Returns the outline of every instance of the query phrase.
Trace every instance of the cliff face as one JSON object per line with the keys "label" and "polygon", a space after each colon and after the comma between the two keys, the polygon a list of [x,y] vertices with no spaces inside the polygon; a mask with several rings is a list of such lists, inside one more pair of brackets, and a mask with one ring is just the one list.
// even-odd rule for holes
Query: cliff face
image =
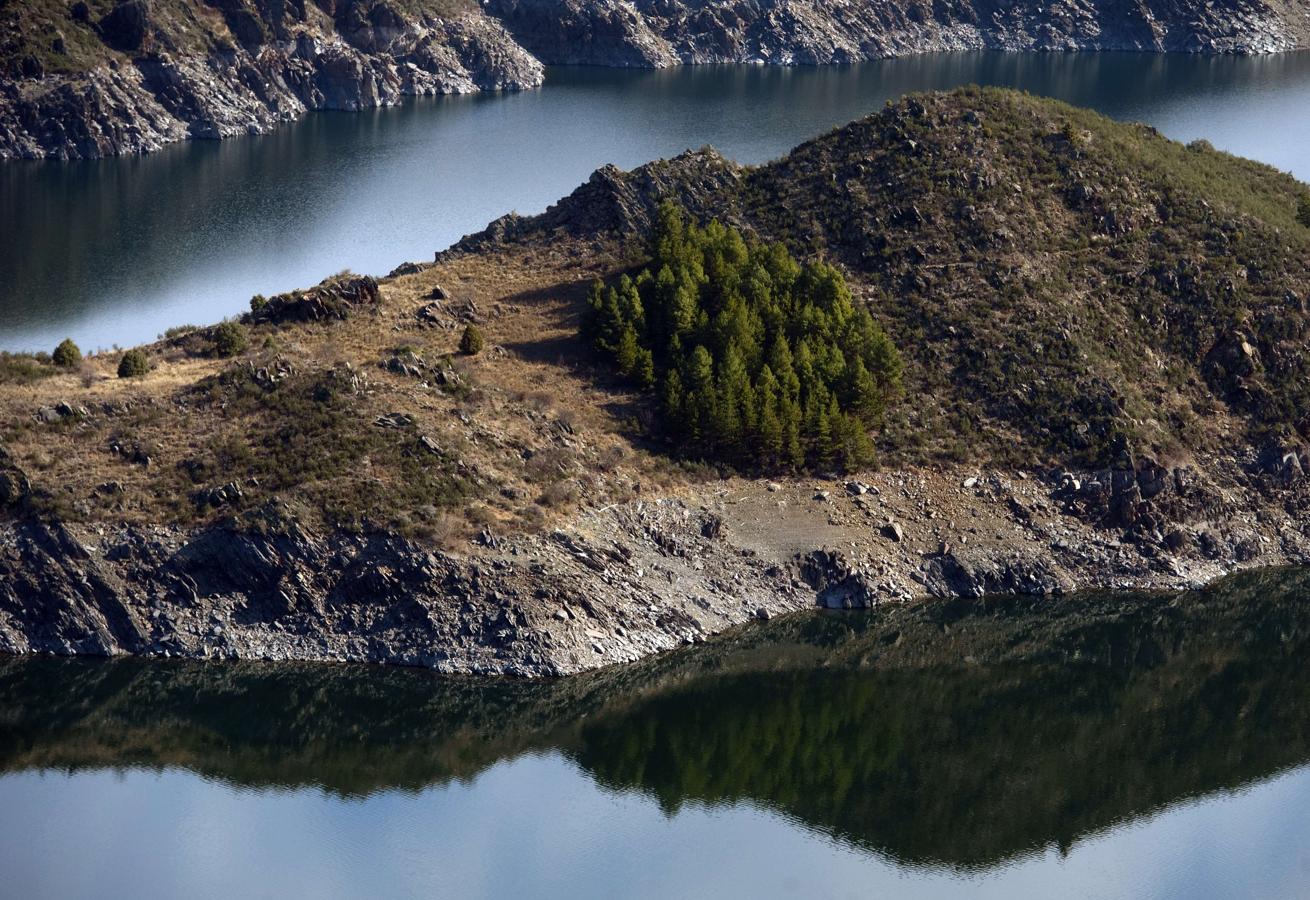
{"label": "cliff face", "polygon": [[86,0],[68,6],[53,0],[7,0],[0,4],[0,158],[77,158],[146,151],[189,137],[217,138],[262,131],[311,109],[353,110],[393,104],[403,96],[536,87],[543,81],[543,63],[651,67],[706,63],[827,64],[945,50],[1128,50],[1215,53],[1275,52],[1305,47],[1310,35],[1307,0],[1234,0],[1201,6],[1169,0],[1064,0],[1054,3],[959,0],[844,3],[837,0],[708,3],[697,0],[489,0],[480,7],[457,0]]}

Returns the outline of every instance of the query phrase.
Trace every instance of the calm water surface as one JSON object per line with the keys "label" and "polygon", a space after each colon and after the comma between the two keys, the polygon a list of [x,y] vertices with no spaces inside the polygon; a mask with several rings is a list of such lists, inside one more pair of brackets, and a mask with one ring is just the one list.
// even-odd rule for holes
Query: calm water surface
{"label": "calm water surface", "polygon": [[355,667],[120,661],[0,660],[0,894],[9,897],[893,897],[1302,898],[1310,892],[1310,573],[1275,573],[1234,579],[1204,594],[1177,598],[1121,597],[1066,601],[1059,622],[1037,601],[925,605],[910,619],[867,613],[791,617],[637,665],[546,683],[441,678],[424,672]]}
{"label": "calm water surface", "polygon": [[0,349],[47,349],[68,334],[86,348],[141,342],[174,324],[211,322],[245,309],[250,296],[309,285],[344,267],[381,275],[403,261],[424,259],[505,212],[537,213],[608,161],[626,167],[710,143],[740,162],[761,162],[778,156],[805,138],[870,112],[907,91],[978,83],[1013,86],[1097,108],[1116,117],[1143,120],[1180,139],[1203,137],[1228,150],[1310,177],[1310,53],[1240,59],[1126,54],[950,54],[829,68],[707,67],[648,72],[589,69],[552,69],[543,89],[522,94],[421,100],[396,109],[356,114],[316,114],[265,137],[179,145],[148,157],[72,163],[7,163],[0,166]]}

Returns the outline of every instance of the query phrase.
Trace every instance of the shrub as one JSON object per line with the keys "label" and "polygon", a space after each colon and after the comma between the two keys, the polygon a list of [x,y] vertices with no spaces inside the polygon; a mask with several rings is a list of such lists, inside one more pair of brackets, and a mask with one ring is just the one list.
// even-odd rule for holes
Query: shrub
{"label": "shrub", "polygon": [[120,360],[117,372],[119,378],[142,377],[149,373],[150,366],[148,358],[143,350],[133,349],[125,352]]}
{"label": "shrub", "polygon": [[[419,444],[416,434],[409,440],[398,440],[394,431],[373,426],[368,418],[361,419],[358,399],[362,387],[355,371],[346,366],[296,373],[268,387],[245,367],[235,366],[201,380],[190,390],[189,403],[221,409],[234,425],[224,433],[198,443],[193,454],[170,476],[176,479],[170,495],[185,497],[194,489],[241,479],[246,490],[245,504],[256,507],[269,496],[309,484],[304,502],[329,525],[352,530],[383,526],[412,530],[416,522],[405,517],[428,506],[432,517],[463,505],[476,486],[457,470],[457,460],[444,451]],[[177,508],[177,516],[187,519],[206,512],[189,503]]]}
{"label": "shrub", "polygon": [[262,294],[256,294],[251,297],[250,306],[252,313],[257,313],[268,304],[268,299]]}
{"label": "shrub", "polygon": [[1304,194],[1299,198],[1297,213],[1297,219],[1299,223],[1310,229],[1310,194]]}
{"label": "shrub", "polygon": [[234,356],[244,351],[248,346],[248,341],[244,330],[237,322],[227,321],[221,323],[214,328],[211,333],[212,346],[214,355],[225,358]]}
{"label": "shrub", "polygon": [[55,370],[39,359],[46,354],[35,355],[0,351],[0,384],[9,383],[30,383],[55,374]]}
{"label": "shrub", "polygon": [[610,357],[620,372],[642,387],[657,391],[666,431],[685,447],[729,462],[787,468],[866,464],[873,454],[868,428],[880,422],[889,401],[900,392],[902,365],[898,352],[865,308],[857,308],[841,273],[821,261],[800,266],[782,246],[749,241],[738,231],[714,221],[703,227],[687,222],[680,210],[666,203],[661,209],[652,247],[652,263],[633,279],[623,275],[614,287],[594,283],[583,328],[599,351]]}
{"label": "shrub", "polygon": [[466,355],[475,355],[481,352],[485,345],[485,338],[475,324],[468,324],[465,329],[460,339],[459,348],[460,352]]}
{"label": "shrub", "polygon": [[71,339],[65,338],[53,351],[51,358],[54,364],[62,368],[72,368],[78,365],[82,360],[82,353],[76,344]]}

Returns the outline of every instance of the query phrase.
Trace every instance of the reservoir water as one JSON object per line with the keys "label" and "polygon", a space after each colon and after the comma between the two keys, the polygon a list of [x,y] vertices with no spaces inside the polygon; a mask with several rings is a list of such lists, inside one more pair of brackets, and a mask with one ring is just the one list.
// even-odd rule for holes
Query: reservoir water
{"label": "reservoir water", "polygon": [[424,259],[505,212],[537,213],[609,161],[625,168],[707,144],[744,163],[775,158],[809,136],[877,110],[888,99],[906,92],[975,83],[1012,86],[1152,124],[1177,139],[1206,138],[1219,147],[1310,178],[1310,53],[1241,58],[1130,54],[981,54],[935,55],[831,68],[702,67],[652,72],[597,69],[554,69],[541,90],[516,94],[418,100],[394,109],[344,114],[314,114],[269,135],[221,142],[189,142],[149,156],[78,162],[10,162],[0,165],[0,350],[47,350],[66,335],[87,349],[149,341],[170,325],[209,323],[246,309],[250,296],[310,285],[342,268],[382,275],[401,262]]}
{"label": "reservoir water", "polygon": [[697,897],[1304,898],[1310,886],[1310,572],[1238,576],[1200,594],[925,604],[908,611],[790,616],[642,663],[552,682],[445,678],[422,671],[346,666],[0,658],[0,895],[18,898],[333,897]]}

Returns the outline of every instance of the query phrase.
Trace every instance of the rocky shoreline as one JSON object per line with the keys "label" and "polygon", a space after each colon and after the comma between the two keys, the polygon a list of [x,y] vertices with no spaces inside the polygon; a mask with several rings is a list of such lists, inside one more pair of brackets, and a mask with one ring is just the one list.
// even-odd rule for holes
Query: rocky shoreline
{"label": "rocky shoreline", "polygon": [[[541,86],[546,64],[653,68],[693,64],[825,65],[932,52],[971,50],[1116,50],[1200,53],[1270,53],[1302,49],[1310,40],[1310,20],[1305,1],[1273,2],[1231,1],[1195,9],[1152,1],[1125,7],[1100,0],[996,5],[985,0],[943,4],[854,5],[826,0],[762,4],[734,3],[703,7],[677,1],[490,0],[481,6],[429,3],[406,6],[368,0],[311,5],[256,1],[221,4],[222,21],[197,13],[198,25],[178,30],[157,2],[122,0],[98,20],[83,2],[54,15],[53,36],[35,35],[29,48],[19,20],[0,24],[17,32],[18,48],[0,68],[0,158],[88,158],[153,151],[176,141],[263,133],[310,110],[355,110],[394,105],[406,96],[526,89]],[[96,45],[96,52],[75,66],[69,55],[72,35]],[[196,28],[204,29],[207,44],[192,47]]]}
{"label": "rocky shoreline", "polygon": [[13,80],[0,78],[0,158],[89,158],[154,151],[177,141],[264,133],[311,110],[355,111],[396,105],[403,97],[535,88],[543,82],[543,68],[490,19],[474,16],[363,26],[347,35],[308,26],[286,35],[284,40],[195,56],[146,50],[145,36],[128,39],[135,45],[129,59],[113,59],[84,73]]}
{"label": "rocky shoreline", "polygon": [[[642,500],[588,512],[549,534],[484,538],[464,553],[439,552],[392,534],[316,534],[302,527],[294,511],[278,501],[202,529],[73,526],[28,519],[0,525],[0,652],[231,659],[354,661],[425,667],[450,673],[561,677],[692,644],[747,621],[807,610],[868,608],[934,598],[1034,595],[1052,598],[1092,589],[1189,591],[1237,570],[1310,563],[1310,534],[1287,510],[1305,505],[1295,454],[1246,475],[1249,487],[1221,489],[1195,468],[1164,469],[1147,459],[1120,470],[1080,473],[890,472],[845,479],[763,482],[732,479],[708,483],[693,495]],[[11,504],[23,477],[12,466],[3,479]]]}

